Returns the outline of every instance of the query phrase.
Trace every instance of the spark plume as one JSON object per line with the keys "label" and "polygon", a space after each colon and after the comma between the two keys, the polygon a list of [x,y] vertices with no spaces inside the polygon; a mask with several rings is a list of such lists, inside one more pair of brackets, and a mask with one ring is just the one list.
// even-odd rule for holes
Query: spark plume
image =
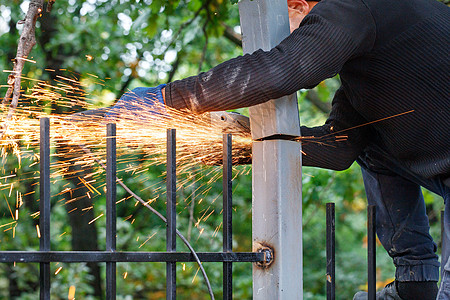
{"label": "spark plume", "polygon": [[[193,179],[210,178],[205,184],[210,185],[221,176],[221,167],[208,167],[206,172],[199,170],[206,165],[212,166],[221,164],[223,126],[210,121],[209,115],[196,116],[168,108],[155,106],[149,107],[137,99],[132,104],[137,107],[137,113],[124,110],[119,110],[113,119],[105,119],[104,116],[72,113],[95,108],[95,101],[90,99],[86,91],[87,87],[74,76],[64,77],[58,75],[54,84],[22,77],[22,79],[33,83],[27,94],[23,94],[20,104],[12,118],[8,118],[8,108],[0,109],[0,124],[6,129],[3,138],[0,142],[2,165],[0,169],[0,191],[5,190],[9,198],[22,181],[33,179],[36,185],[39,174],[31,168],[39,163],[39,120],[44,117],[50,118],[51,127],[51,183],[63,182],[64,179],[72,179],[79,184],[74,187],[63,186],[61,190],[53,194],[52,197],[63,197],[57,201],[64,205],[80,199],[69,196],[78,189],[83,188],[87,191],[83,197],[93,198],[105,193],[104,171],[97,162],[106,163],[106,123],[114,121],[117,126],[117,177],[132,176],[142,187],[141,191],[151,195],[146,201],[149,205],[158,199],[165,202],[165,190],[160,182],[150,181],[146,173],[149,168],[166,164],[166,130],[174,127],[177,131],[177,175],[181,175],[177,184],[178,190],[191,191],[196,197],[190,195],[183,199],[187,209],[192,201],[202,202],[211,187],[193,186]],[[233,159],[235,163],[241,160],[248,160],[251,152],[251,139],[249,131],[237,129],[233,133]],[[18,220],[18,210],[22,203],[23,194],[17,193],[16,210],[12,211],[7,198],[6,200],[12,219],[16,222],[8,226],[14,226]],[[7,160],[14,158],[21,172],[17,177],[17,171],[7,167]],[[240,168],[234,173],[249,173],[249,168]],[[103,81],[93,77],[97,84],[105,85]],[[97,217],[89,223],[93,223],[103,215],[97,212]],[[81,209],[83,212],[95,208],[90,206]],[[118,204],[132,197],[117,200]],[[196,224],[199,232],[203,232],[200,225]],[[134,218],[130,214],[129,221],[134,222]],[[66,109],[67,113],[55,113]],[[90,170],[89,174],[84,173],[86,169]],[[211,213],[215,210],[207,208]],[[33,216],[39,216],[37,211]],[[36,227],[38,237],[40,232]],[[205,221],[207,217],[199,219]],[[29,191],[27,195],[34,193]],[[70,213],[78,209],[74,208]]]}

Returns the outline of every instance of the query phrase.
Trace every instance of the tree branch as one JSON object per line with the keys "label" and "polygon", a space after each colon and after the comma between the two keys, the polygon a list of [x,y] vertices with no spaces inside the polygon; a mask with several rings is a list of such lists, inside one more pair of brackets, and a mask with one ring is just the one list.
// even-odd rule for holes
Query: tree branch
{"label": "tree branch", "polygon": [[232,42],[236,45],[240,47],[242,47],[242,35],[239,34],[235,32],[233,28],[223,22],[221,22],[221,24],[225,29],[224,33],[224,37],[231,41]]}
{"label": "tree branch", "polygon": [[[200,60],[198,68],[198,72],[200,73],[204,62],[206,58],[207,49],[209,41],[208,33],[207,32],[206,28],[209,22],[209,18],[210,17],[208,17],[203,26],[202,29],[203,32],[205,37],[205,43],[202,52],[201,60]],[[208,15],[209,16],[209,13]]]}
{"label": "tree branch", "polygon": [[2,125],[1,123],[0,134],[0,139],[2,139],[7,127],[6,123],[10,120],[18,104],[21,86],[21,74],[28,56],[36,43],[35,31],[35,27],[37,19],[42,13],[43,5],[44,0],[31,0],[30,2],[28,11],[24,20],[18,22],[18,24],[24,24],[24,26],[19,40],[16,58],[14,60],[14,65],[12,73],[8,76],[8,89],[2,101],[2,106],[7,105],[11,99],[8,114]]}
{"label": "tree branch", "polygon": [[177,55],[175,62],[172,64],[172,68],[168,75],[168,78],[167,83],[170,83],[173,79],[177,70],[178,70],[181,60],[181,53],[180,51]]}
{"label": "tree branch", "polygon": [[46,11],[46,12],[50,13],[48,12],[51,12],[53,5],[54,4],[56,0],[48,0]]}
{"label": "tree branch", "polygon": [[203,9],[205,8],[205,4],[203,4],[194,14],[194,16],[189,20],[180,25],[177,32],[174,34],[171,40],[166,47],[164,51],[164,52],[168,50],[178,38],[178,37],[184,29],[194,22],[200,14]]}

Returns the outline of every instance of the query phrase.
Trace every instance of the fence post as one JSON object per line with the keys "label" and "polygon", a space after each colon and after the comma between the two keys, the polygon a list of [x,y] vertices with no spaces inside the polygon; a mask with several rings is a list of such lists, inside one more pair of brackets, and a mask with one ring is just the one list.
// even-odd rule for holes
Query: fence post
{"label": "fence post", "polygon": [[[39,220],[40,238],[40,251],[50,251],[50,214],[51,208],[50,195],[50,125],[49,118],[41,118],[40,121],[40,205],[40,216]],[[40,262],[40,300],[50,300],[50,263],[44,262]]]}
{"label": "fence post", "polygon": [[448,230],[449,230],[448,224],[448,220],[445,219],[445,210],[441,211],[441,282],[444,275],[444,267],[446,263],[443,258],[446,257],[446,253],[450,253],[450,243],[449,234]]}
{"label": "fence post", "polygon": [[[300,136],[300,130],[297,100],[295,94],[279,99],[270,101],[250,108],[250,115],[252,138],[261,140],[253,143],[253,209],[253,251],[265,252],[267,263],[255,264],[253,270],[253,299],[302,299],[303,288],[302,257],[301,147],[300,143],[285,140],[282,136]],[[289,25],[287,0],[242,0],[239,7],[243,40],[243,49],[246,54],[259,49],[268,50],[277,45],[284,38],[289,35]],[[281,139],[263,140],[273,135],[280,136]]]}
{"label": "fence post", "polygon": [[[176,133],[175,129],[167,129],[167,176],[166,180],[167,208],[167,229],[166,233],[167,239],[166,250],[169,252],[176,252]],[[166,267],[166,299],[176,300],[176,262],[167,262]]]}
{"label": "fence post", "polygon": [[[106,182],[107,186],[106,193],[106,251],[116,252],[116,123],[111,123],[107,125],[107,140],[106,157],[107,161],[106,166]],[[116,299],[116,262],[106,262],[106,299],[110,299],[112,300]]]}
{"label": "fence post", "polygon": [[326,245],[327,267],[327,300],[335,300],[335,203],[327,203],[326,208]]}
{"label": "fence post", "polygon": [[369,205],[367,210],[368,216],[367,214],[368,221],[367,219],[368,233],[368,300],[375,300],[376,294],[376,205]]}
{"label": "fence post", "polygon": [[[232,134],[224,134],[223,137],[223,252],[232,252]],[[224,262],[223,267],[223,299],[231,300],[233,292],[232,281],[232,262]]]}

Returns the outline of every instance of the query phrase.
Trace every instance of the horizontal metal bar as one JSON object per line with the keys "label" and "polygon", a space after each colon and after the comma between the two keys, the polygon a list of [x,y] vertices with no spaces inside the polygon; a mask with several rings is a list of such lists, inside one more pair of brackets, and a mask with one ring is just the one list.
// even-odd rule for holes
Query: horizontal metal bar
{"label": "horizontal metal bar", "polygon": [[[9,263],[13,262],[22,263],[31,262],[29,263],[50,262],[66,262],[70,263],[85,262],[195,262],[196,260],[190,252],[120,252],[98,251],[0,251],[0,263]],[[264,261],[264,253],[244,252],[205,252],[197,254],[201,262],[260,262]]]}

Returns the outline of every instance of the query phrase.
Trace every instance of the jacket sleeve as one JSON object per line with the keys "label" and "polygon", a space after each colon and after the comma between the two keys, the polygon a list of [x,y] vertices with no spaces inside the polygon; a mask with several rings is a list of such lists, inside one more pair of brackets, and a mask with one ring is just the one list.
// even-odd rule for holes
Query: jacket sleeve
{"label": "jacket sleeve", "polygon": [[370,50],[373,45],[375,37],[375,26],[370,12],[361,1],[349,0],[328,0],[317,4],[305,18],[299,27],[276,47],[269,51],[258,50],[253,53],[238,57],[225,62],[204,73],[168,84],[165,91],[166,103],[170,107],[187,110],[196,113],[210,111],[225,110],[251,106],[294,93],[303,88],[313,87],[325,79],[336,75],[348,60]]}
{"label": "jacket sleeve", "polygon": [[344,170],[351,166],[351,165],[361,153],[367,144],[370,137],[373,133],[369,125],[365,125],[367,122],[362,116],[356,112],[349,102],[342,87],[335,94],[332,104],[332,110],[329,117],[324,125],[311,128],[304,126],[301,127],[302,142],[302,164],[305,166],[312,166],[335,170]]}

